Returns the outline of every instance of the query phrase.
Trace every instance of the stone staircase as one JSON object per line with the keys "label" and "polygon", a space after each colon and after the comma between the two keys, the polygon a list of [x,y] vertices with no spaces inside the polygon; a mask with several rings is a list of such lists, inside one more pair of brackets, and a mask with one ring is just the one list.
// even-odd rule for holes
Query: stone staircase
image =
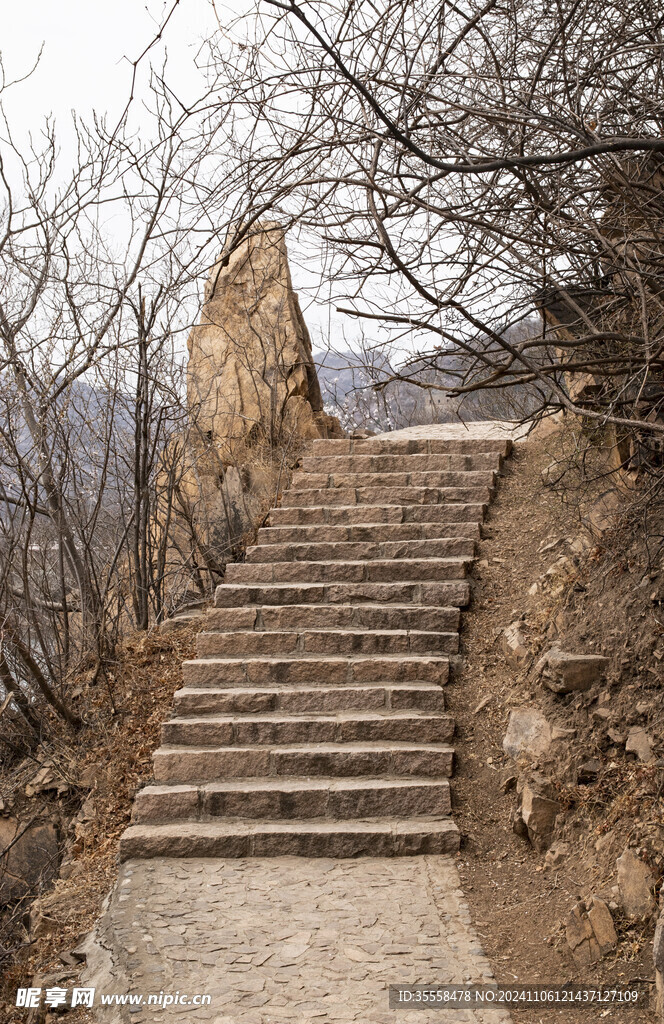
{"label": "stone staircase", "polygon": [[444,687],[448,677],[449,655],[457,651],[460,610],[469,600],[467,573],[501,463],[512,442],[500,439],[400,440],[384,438],[315,441],[287,491],[243,563],[230,564],[198,640],[197,659],[184,663],[184,686],[176,693],[174,716],[163,725],[162,745],[154,754],[155,783],[137,794],[132,823],[121,840],[121,858],[163,856],[386,856],[456,851],[459,833],[449,814],[454,722],[445,710]]}

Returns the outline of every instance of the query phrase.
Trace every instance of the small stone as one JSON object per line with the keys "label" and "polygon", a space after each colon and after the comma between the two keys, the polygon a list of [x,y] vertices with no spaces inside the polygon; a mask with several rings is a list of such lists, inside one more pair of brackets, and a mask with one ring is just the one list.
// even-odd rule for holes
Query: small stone
{"label": "small stone", "polygon": [[523,666],[528,659],[529,655],[529,651],[525,639],[521,630],[521,623],[518,621],[512,623],[503,631],[502,640],[502,648],[506,659],[509,664],[516,668]]}
{"label": "small stone", "polygon": [[512,774],[508,776],[503,780],[502,785],[502,791],[506,793],[516,788],[518,777]]}
{"label": "small stone", "polygon": [[550,868],[560,866],[569,854],[570,848],[568,843],[559,840],[553,843],[547,852],[545,858],[545,867]]}
{"label": "small stone", "polygon": [[616,861],[618,880],[618,886],[623,907],[629,917],[640,919],[650,916],[655,906],[655,902],[652,892],[655,880],[652,870],[628,847]]}
{"label": "small stone", "polygon": [[654,759],[652,752],[650,738],[643,728],[639,727],[634,727],[629,730],[625,746],[626,753],[635,753],[639,761],[646,763],[651,763]]}
{"label": "small stone", "polygon": [[581,785],[593,784],[597,779],[601,767],[599,760],[595,758],[591,758],[581,764],[577,771],[577,782]]}
{"label": "small stone", "polygon": [[551,735],[552,741],[571,739],[577,734],[575,729],[564,728],[556,726],[551,726]]}

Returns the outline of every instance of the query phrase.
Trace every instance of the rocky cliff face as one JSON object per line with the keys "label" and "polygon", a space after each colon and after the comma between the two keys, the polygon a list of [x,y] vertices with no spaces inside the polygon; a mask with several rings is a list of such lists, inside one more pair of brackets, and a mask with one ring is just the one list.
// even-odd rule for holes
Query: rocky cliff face
{"label": "rocky cliff face", "polygon": [[337,420],[325,414],[312,354],[311,341],[291,279],[283,229],[272,221],[257,225],[234,251],[223,251],[209,278],[201,320],[189,336],[188,402],[202,435],[213,440],[227,458],[235,463],[238,445],[252,447],[259,442],[278,447],[296,439],[343,436]]}

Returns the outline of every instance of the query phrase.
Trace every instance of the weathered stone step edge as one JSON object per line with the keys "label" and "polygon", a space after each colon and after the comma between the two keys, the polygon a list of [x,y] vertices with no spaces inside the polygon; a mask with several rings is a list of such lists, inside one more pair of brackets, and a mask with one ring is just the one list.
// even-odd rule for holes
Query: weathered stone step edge
{"label": "weathered stone step edge", "polygon": [[407,741],[421,743],[433,742],[448,743],[454,735],[455,719],[443,712],[422,712],[412,710],[389,712],[352,712],[334,715],[314,714],[294,716],[270,713],[230,715],[208,714],[172,718],[162,724],[162,741],[164,745],[195,746],[268,746],[298,743],[325,743],[344,744],[349,743]]}
{"label": "weathered stone step edge", "polygon": [[[382,542],[442,540],[462,537],[474,540],[479,539],[481,533],[479,520],[447,523],[366,523],[350,525],[335,525],[307,524],[262,527],[257,534],[258,544],[308,543],[309,536],[314,542],[331,543],[340,542],[344,543],[373,542],[377,540]],[[354,532],[360,536],[353,536]]]}
{"label": "weathered stone step edge", "polygon": [[318,857],[394,856],[455,853],[459,847],[459,830],[450,818],[404,820],[396,822],[389,819],[360,820],[341,823],[309,821],[206,823],[189,822],[185,828],[181,822],[170,825],[132,825],[125,831],[120,843],[120,860],[157,857],[209,857],[290,856]]}
{"label": "weathered stone step edge", "polygon": [[323,509],[342,506],[385,504],[417,505],[432,504],[440,505],[449,503],[474,504],[489,504],[494,494],[494,487],[463,487],[459,486],[437,487],[398,486],[390,487],[365,487],[353,488],[333,488],[289,489],[283,493],[280,503],[280,508],[316,506]]}
{"label": "weathered stone step edge", "polygon": [[378,504],[360,504],[325,506],[297,506],[273,508],[269,514],[270,525],[310,525],[314,524],[333,525],[363,525],[379,523],[397,525],[407,523],[474,522],[482,523],[488,507],[488,502],[417,504],[403,504],[387,499]]}
{"label": "weathered stone step edge", "polygon": [[341,583],[404,582],[441,581],[465,578],[472,559],[468,558],[423,558],[419,559],[378,559],[371,561],[354,560],[348,561],[312,561],[300,562],[230,563],[226,568],[225,579],[229,582],[310,582]]}
{"label": "weathered stone step edge", "polygon": [[360,654],[412,654],[423,655],[457,653],[459,644],[459,634],[455,631],[384,630],[321,629],[304,628],[300,630],[248,630],[199,632],[196,637],[196,649],[198,657],[233,656],[263,654],[271,655],[326,654],[333,656]]}
{"label": "weathered stone step edge", "polygon": [[213,685],[229,682],[236,686],[246,683],[259,685],[266,681],[277,683],[304,683],[313,686],[346,683],[422,681],[442,684],[447,681],[449,670],[449,658],[444,656],[390,655],[332,657],[328,656],[293,655],[288,657],[202,658],[183,661],[183,677],[185,684],[198,686]]}
{"label": "weathered stone step edge", "polygon": [[331,541],[303,541],[286,543],[258,544],[247,548],[245,561],[251,564],[271,562],[334,561],[342,562],[367,560],[420,559],[459,557],[472,559],[475,555],[476,541],[470,538],[439,538],[402,541]]}
{"label": "weathered stone step edge", "polygon": [[505,457],[509,455],[512,449],[512,440],[508,438],[407,439],[391,440],[384,438],[369,438],[365,439],[315,439],[310,443],[313,456],[322,455],[351,454],[387,454],[398,455],[407,454],[470,454],[499,452]]}
{"label": "weathered stone step edge", "polygon": [[308,714],[314,711],[369,710],[400,710],[443,711],[445,707],[444,689],[436,684],[416,683],[395,685],[374,685],[330,687],[279,686],[265,687],[201,688],[183,687],[174,694],[175,712],[180,718],[201,713],[217,714],[222,713],[236,714],[268,712],[287,712],[291,715]]}
{"label": "weathered stone step edge", "polygon": [[[402,629],[415,629],[419,632],[458,632],[460,621],[460,609],[453,607],[433,607],[406,605],[361,603],[353,605],[245,605],[210,609],[205,618],[206,631],[219,632],[245,630],[260,632],[267,630],[314,629],[322,628],[337,629],[389,630],[394,622],[399,622]],[[413,620],[417,626],[408,625]]]}
{"label": "weathered stone step edge", "polygon": [[216,781],[222,778],[299,776],[372,777],[402,778],[415,776],[432,777],[449,777],[452,772],[454,749],[447,744],[391,741],[376,742],[322,743],[312,744],[302,743],[232,746],[162,746],[153,753],[154,777],[157,783],[198,783]]}
{"label": "weathered stone step edge", "polygon": [[316,471],[295,471],[290,485],[291,489],[348,489],[369,487],[373,488],[412,487],[416,488],[479,487],[495,488],[497,474],[496,470],[426,471],[413,470],[380,472],[351,472],[335,471],[331,473]]}
{"label": "weathered stone step edge", "polygon": [[396,472],[450,472],[486,470],[499,472],[502,465],[503,457],[498,451],[472,454],[428,454],[424,453],[396,454],[372,454],[304,455],[301,460],[301,471],[306,473],[367,472],[373,473]]}
{"label": "weathered stone step edge", "polygon": [[221,817],[228,819],[319,819],[338,820],[389,816],[413,818],[419,816],[444,816],[452,813],[449,779],[414,778],[393,780],[365,778],[350,778],[346,779],[289,777],[228,780],[197,786],[147,786],[137,794],[131,820],[137,823],[167,823],[173,819],[210,820]]}
{"label": "weathered stone step edge", "polygon": [[[330,582],[310,583],[257,583],[253,582],[220,584],[215,591],[215,606],[226,608],[249,604],[256,605],[261,604],[285,607],[297,605],[351,604],[355,606],[378,602],[389,608],[405,603],[416,606],[462,607],[468,604],[470,597],[470,584],[464,579],[444,582],[422,581],[379,583],[372,582],[354,583],[334,583]],[[286,597],[293,600],[279,600]]]}

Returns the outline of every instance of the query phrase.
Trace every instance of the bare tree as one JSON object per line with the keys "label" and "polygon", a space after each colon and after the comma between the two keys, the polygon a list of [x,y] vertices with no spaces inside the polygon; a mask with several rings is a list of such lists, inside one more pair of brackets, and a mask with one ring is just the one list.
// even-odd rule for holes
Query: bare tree
{"label": "bare tree", "polygon": [[457,396],[528,388],[529,417],[562,409],[638,439],[621,454],[629,461],[644,444],[655,461],[662,434],[662,158],[662,14],[656,4],[564,0],[553,6],[537,0],[446,2],[394,0],[386,4],[264,0],[256,17],[254,41],[240,60],[219,43],[213,48],[218,78],[235,83],[235,103],[244,120],[234,142],[255,192],[300,231],[301,245],[314,249],[340,309],[399,345],[416,349],[416,359],[383,376]]}

